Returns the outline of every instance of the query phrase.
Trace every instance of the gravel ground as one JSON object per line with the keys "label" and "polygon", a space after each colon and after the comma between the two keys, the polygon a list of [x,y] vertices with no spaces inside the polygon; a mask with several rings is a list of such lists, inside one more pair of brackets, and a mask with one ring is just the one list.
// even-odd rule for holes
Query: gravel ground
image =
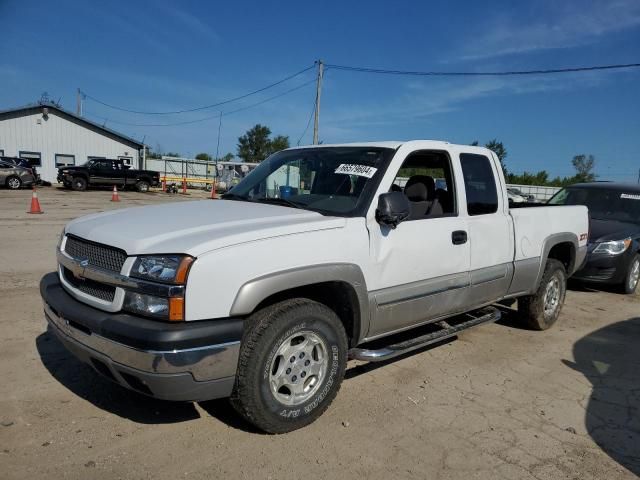
{"label": "gravel ground", "polygon": [[519,327],[516,314],[508,310],[503,321],[464,333],[455,341],[381,365],[351,363],[339,395],[325,415],[309,427],[287,435],[271,436],[260,434],[238,419],[225,400],[188,404],[156,401],[130,392],[102,378],[70,356],[46,330],[37,284],[42,275],[55,269],[54,251],[60,230],[68,220],[87,213],[136,205],[206,198],[206,193],[194,192],[189,196],[124,192],[120,203],[110,203],[110,191],[68,192],[52,187],[39,190],[44,215],[27,215],[31,192],[0,190],[0,332],[0,478],[218,478],[342,478],[515,479],[620,479],[640,476],[640,297],[574,287],[569,293],[559,322],[550,332],[532,332]]}

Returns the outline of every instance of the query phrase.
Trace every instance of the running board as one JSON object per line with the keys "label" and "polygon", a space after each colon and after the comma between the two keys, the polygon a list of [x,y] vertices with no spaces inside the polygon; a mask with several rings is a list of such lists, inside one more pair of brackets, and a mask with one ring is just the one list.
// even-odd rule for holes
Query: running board
{"label": "running board", "polygon": [[447,322],[442,321],[432,325],[440,327],[439,330],[414,338],[394,344],[388,345],[378,349],[354,348],[349,350],[349,358],[354,359],[371,362],[375,362],[384,361],[406,353],[441,341],[455,336],[462,331],[483,324],[498,321],[501,317],[501,311],[494,307],[487,307],[474,311],[455,317],[447,319]]}

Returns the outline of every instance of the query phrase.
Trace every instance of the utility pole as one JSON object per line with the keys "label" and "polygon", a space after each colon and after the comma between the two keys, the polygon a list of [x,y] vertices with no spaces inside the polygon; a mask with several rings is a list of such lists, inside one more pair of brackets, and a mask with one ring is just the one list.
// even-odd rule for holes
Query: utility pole
{"label": "utility pole", "polygon": [[321,89],[323,74],[324,65],[322,60],[318,60],[317,88],[316,89],[316,100],[314,118],[313,144],[316,145],[319,143],[318,137],[319,131],[320,99],[321,99]]}
{"label": "utility pole", "polygon": [[640,184],[640,168],[638,174],[638,179],[637,183]]}
{"label": "utility pole", "polygon": [[221,134],[222,116],[222,112],[220,112],[219,121],[218,132],[217,143],[215,159],[216,167],[217,165],[219,153],[220,139]]}
{"label": "utility pole", "polygon": [[145,170],[146,170],[146,144],[145,146],[146,133],[143,137],[142,142],[143,147],[142,164],[142,169]]}
{"label": "utility pole", "polygon": [[77,112],[76,112],[78,116],[82,117],[82,94],[79,87],[78,89],[77,87]]}

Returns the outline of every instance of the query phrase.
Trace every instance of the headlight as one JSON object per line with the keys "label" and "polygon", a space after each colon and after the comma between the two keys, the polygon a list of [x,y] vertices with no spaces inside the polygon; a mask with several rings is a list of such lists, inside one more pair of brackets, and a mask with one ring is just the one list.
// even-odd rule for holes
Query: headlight
{"label": "headlight", "polygon": [[127,291],[124,298],[123,309],[132,313],[164,320],[173,321],[184,321],[184,305],[185,307],[184,297],[172,297],[168,298]]}
{"label": "headlight", "polygon": [[593,253],[606,253],[612,255],[617,255],[622,253],[631,245],[632,241],[629,237],[628,239],[599,243],[595,249],[594,249]]}
{"label": "headlight", "polygon": [[130,276],[147,280],[181,284],[185,283],[190,266],[193,261],[193,257],[177,255],[165,255],[161,256],[142,256],[138,257],[134,264]]}
{"label": "headlight", "polygon": [[[139,256],[134,263],[130,273],[131,278],[137,278],[152,282],[156,282],[185,285],[189,269],[195,258],[184,255],[150,255],[148,256]],[[185,301],[182,287],[174,296],[164,297],[152,295],[135,291],[126,291],[123,308],[132,313],[170,321],[183,321],[185,313]]]}
{"label": "headlight", "polygon": [[169,317],[169,299],[165,298],[142,294],[134,292],[126,292],[124,303],[124,308],[128,311],[146,316],[150,316],[167,320]]}

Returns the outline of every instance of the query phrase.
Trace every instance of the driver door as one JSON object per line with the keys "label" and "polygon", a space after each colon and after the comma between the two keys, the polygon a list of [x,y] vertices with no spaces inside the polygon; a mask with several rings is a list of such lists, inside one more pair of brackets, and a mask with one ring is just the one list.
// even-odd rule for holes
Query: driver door
{"label": "driver door", "polygon": [[[394,190],[403,189],[412,177],[439,185],[436,194],[442,198],[442,211],[435,214],[429,214],[429,204],[425,215],[419,214],[402,222],[394,229],[379,224],[371,214],[367,220],[369,230],[373,272],[368,287],[373,306],[368,339],[412,327],[460,309],[465,305],[469,287],[470,249],[466,216],[459,214],[455,193],[460,189],[461,173],[446,151],[408,151],[404,161],[399,158],[401,149],[392,162],[378,193]],[[428,185],[425,198],[414,199],[418,204],[435,202],[436,192]],[[375,197],[373,209],[378,201]]]}

